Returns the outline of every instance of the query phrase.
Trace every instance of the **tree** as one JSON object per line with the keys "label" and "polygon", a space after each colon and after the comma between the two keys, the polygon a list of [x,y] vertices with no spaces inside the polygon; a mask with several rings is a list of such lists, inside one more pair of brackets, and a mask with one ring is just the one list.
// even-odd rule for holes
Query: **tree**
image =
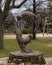
{"label": "tree", "polygon": [[[36,39],[36,23],[33,23],[33,39]],[[36,11],[36,5],[35,7],[36,3],[35,0],[33,0],[33,12],[35,15]]]}
{"label": "tree", "polygon": [[47,14],[47,15],[49,18],[48,22],[51,23],[52,21],[51,22],[52,18],[52,13],[51,15],[52,11],[52,3],[51,5],[52,1],[50,0],[48,0],[48,4],[47,11],[48,9]]}
{"label": "tree", "polygon": [[[39,0],[36,2],[36,0],[30,0],[31,4],[28,4],[26,3],[29,7],[25,6],[25,8],[27,8],[27,10],[30,10],[31,9],[32,12],[32,9],[31,6],[33,6],[33,13],[37,15],[36,13],[37,13],[37,7],[42,5],[41,4],[43,4],[44,2],[47,2],[42,0],[42,1],[41,0]],[[33,30],[32,29],[33,39],[36,39],[36,25],[37,23],[36,24],[35,23],[33,23]],[[33,1],[33,2],[32,1]],[[30,7],[30,8],[29,7]]]}
{"label": "tree", "polygon": [[[8,15],[9,10],[13,9],[14,8],[19,8],[28,0],[24,0],[17,6],[15,5],[15,1],[17,0],[5,0],[5,5],[3,11],[2,10],[2,0],[0,0],[0,49],[3,49],[4,48],[3,41],[4,28],[4,23]],[[12,4],[10,7],[11,2]]]}
{"label": "tree", "polygon": [[[3,23],[3,14],[0,6],[0,48],[4,48],[3,43],[2,45],[3,41],[3,29],[4,31],[3,26],[4,26]],[[0,4],[1,2],[1,0],[0,0]]]}

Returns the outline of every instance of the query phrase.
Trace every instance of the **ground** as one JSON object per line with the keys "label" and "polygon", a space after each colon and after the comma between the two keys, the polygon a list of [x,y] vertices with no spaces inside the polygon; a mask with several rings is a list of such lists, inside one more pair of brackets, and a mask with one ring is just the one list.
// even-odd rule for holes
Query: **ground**
{"label": "ground", "polygon": [[[9,65],[7,63],[8,57],[4,57],[6,58],[0,58],[0,65],[2,64],[5,65]],[[43,38],[44,37],[48,38],[46,37],[48,37],[52,39],[52,34],[47,34],[49,35],[46,34],[43,36],[42,32],[41,34],[38,34],[35,36]],[[50,57],[45,57],[46,63],[46,65],[52,65],[52,58]],[[4,35],[4,39],[15,39],[17,37],[14,35]],[[48,48],[47,49],[52,47],[52,43],[48,44],[44,46]],[[29,35],[23,35],[24,38]],[[42,40],[41,39],[41,41],[42,41]],[[49,51],[50,51],[50,50],[49,49]],[[47,52],[48,52],[48,51],[47,50]],[[51,50],[51,52],[52,52],[52,51]]]}
{"label": "ground", "polygon": [[[6,58],[0,58],[0,65],[2,64],[5,65],[9,65],[7,63],[8,57],[4,57]],[[46,58],[45,57],[46,63],[46,65],[52,65],[52,58],[48,58],[50,57]]]}

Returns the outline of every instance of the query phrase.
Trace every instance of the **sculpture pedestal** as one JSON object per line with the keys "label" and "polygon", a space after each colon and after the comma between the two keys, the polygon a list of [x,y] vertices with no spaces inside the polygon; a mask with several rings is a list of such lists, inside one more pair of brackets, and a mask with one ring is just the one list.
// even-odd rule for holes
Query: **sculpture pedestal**
{"label": "sculpture pedestal", "polygon": [[[20,65],[18,64],[24,63],[24,65],[31,65],[37,64],[41,65],[45,64],[45,60],[43,56],[43,53],[38,51],[34,51],[33,53],[24,53],[17,51],[13,51],[15,52],[10,52],[8,63],[12,63],[13,62],[17,64],[15,65]],[[28,63],[29,63],[30,64],[28,64]]]}

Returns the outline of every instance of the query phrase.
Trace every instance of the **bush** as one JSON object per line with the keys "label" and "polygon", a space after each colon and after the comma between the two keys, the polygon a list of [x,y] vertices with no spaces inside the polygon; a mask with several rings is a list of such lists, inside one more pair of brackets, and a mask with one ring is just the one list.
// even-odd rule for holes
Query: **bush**
{"label": "bush", "polygon": [[32,32],[32,31],[28,29],[24,29],[22,33],[25,34],[31,34]]}
{"label": "bush", "polygon": [[37,30],[36,33],[41,33],[41,30]]}

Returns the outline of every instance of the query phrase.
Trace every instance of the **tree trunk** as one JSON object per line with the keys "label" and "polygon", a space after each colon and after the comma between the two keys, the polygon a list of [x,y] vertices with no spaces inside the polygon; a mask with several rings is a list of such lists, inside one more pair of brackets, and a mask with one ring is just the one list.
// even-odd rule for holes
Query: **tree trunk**
{"label": "tree trunk", "polygon": [[[2,12],[1,6],[0,9],[0,49],[4,49],[3,39],[4,29],[4,23],[9,11],[9,7],[11,2],[11,0],[6,0],[5,7],[4,6],[4,11]],[[1,0],[0,2],[1,4]]]}
{"label": "tree trunk", "polygon": [[[4,30],[0,30],[0,49],[4,49],[3,38],[3,31]],[[0,28],[1,29],[1,26]]]}
{"label": "tree trunk", "polygon": [[[36,23],[37,22],[33,23],[33,29],[32,33],[33,35],[33,39],[36,39]],[[33,0],[33,12],[35,15],[36,11],[35,0]]]}
{"label": "tree trunk", "polygon": [[36,39],[36,27],[34,22],[33,24],[33,29],[32,33],[33,35],[33,39]]}
{"label": "tree trunk", "polygon": [[3,20],[4,22],[3,18],[3,14],[0,8],[0,49],[4,49],[3,41],[3,37],[4,29],[4,25]]}

